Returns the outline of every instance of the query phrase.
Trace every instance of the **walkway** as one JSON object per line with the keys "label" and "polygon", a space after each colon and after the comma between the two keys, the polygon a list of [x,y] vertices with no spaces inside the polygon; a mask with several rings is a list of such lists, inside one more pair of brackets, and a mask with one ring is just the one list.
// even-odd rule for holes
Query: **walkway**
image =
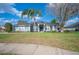
{"label": "walkway", "polygon": [[5,54],[10,54],[8,53],[12,54],[23,55],[78,55],[79,53],[79,52],[74,52],[62,49],[58,48],[52,47],[41,45],[30,44],[26,44],[12,43],[0,43],[0,54],[4,53]]}

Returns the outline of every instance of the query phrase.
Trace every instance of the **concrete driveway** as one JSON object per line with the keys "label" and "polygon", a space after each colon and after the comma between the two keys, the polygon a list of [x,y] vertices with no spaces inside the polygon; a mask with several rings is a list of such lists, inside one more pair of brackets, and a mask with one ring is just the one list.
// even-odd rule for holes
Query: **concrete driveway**
{"label": "concrete driveway", "polygon": [[78,55],[79,53],[79,52],[75,52],[62,49],[59,48],[46,46],[42,45],[28,44],[14,43],[0,43],[0,54],[11,54],[16,55],[14,54],[19,55]]}

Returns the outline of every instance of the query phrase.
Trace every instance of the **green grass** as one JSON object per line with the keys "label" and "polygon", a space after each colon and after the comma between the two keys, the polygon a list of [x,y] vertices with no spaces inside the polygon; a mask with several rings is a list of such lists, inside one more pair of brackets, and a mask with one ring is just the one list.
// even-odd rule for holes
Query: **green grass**
{"label": "green grass", "polygon": [[0,42],[3,43],[1,42],[12,43],[24,43],[35,44],[39,44],[51,46],[57,47],[70,50],[77,51],[79,52],[79,32],[71,32],[63,33],[59,33],[53,32],[55,33],[49,32],[23,32],[25,33],[18,32],[20,33],[17,32],[15,33],[1,34],[0,35]]}

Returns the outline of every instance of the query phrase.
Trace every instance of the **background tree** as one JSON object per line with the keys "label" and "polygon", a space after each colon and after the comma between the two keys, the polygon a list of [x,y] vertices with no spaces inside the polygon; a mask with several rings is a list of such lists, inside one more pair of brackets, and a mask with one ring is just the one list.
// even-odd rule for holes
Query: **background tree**
{"label": "background tree", "polygon": [[51,31],[52,29],[55,33],[56,29],[56,26],[58,26],[57,19],[52,19],[51,22],[52,25],[53,23],[53,27],[51,24]]}
{"label": "background tree", "polygon": [[51,20],[51,24],[56,24],[56,22],[57,24],[56,19],[52,19],[54,20]]}
{"label": "background tree", "polygon": [[65,22],[66,21],[70,18],[75,16],[79,15],[79,4],[77,3],[51,3],[53,4],[49,4],[47,7],[48,10],[51,15],[53,15],[54,14],[57,18],[59,20],[57,20],[61,29],[63,30]]}
{"label": "background tree", "polygon": [[6,23],[5,26],[5,31],[8,32],[12,32],[13,27],[11,23]]}
{"label": "background tree", "polygon": [[23,20],[23,16],[26,15],[27,15],[27,17],[33,20],[35,30],[37,29],[35,28],[36,22],[36,16],[39,17],[41,16],[41,11],[39,10],[30,9],[26,9],[22,12],[21,17]]}

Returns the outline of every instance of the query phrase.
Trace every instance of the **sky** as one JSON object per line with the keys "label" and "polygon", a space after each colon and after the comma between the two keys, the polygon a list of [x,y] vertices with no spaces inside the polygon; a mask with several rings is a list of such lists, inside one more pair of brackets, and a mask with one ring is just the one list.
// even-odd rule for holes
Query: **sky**
{"label": "sky", "polygon": [[[39,21],[49,22],[53,19],[55,19],[54,13],[53,15],[49,15],[47,11],[47,8],[48,4],[46,3],[0,3],[0,25],[2,25],[6,23],[7,22],[11,22],[12,24],[16,24],[20,19],[21,21],[21,14],[24,9],[28,9],[31,8],[37,10],[41,10],[42,16],[41,17],[37,17],[35,18]],[[73,18],[68,21],[67,21],[65,26],[67,26],[74,23],[74,22],[78,22],[79,20],[78,21],[79,18],[78,17],[74,17],[76,18]],[[32,20],[28,18],[25,16],[24,15],[23,20],[27,22],[32,22]],[[73,20],[76,19],[78,20]]]}
{"label": "sky", "polygon": [[[2,3],[0,3],[0,24],[5,24],[6,22],[10,22],[14,24],[18,23],[16,22],[22,19],[20,18],[22,17],[20,17],[23,10],[31,8],[37,10],[41,10],[42,16],[41,17],[37,17],[36,16],[37,20],[47,22],[49,22],[56,17],[49,15],[48,14],[46,10],[48,4],[44,3],[14,3],[12,4],[8,3],[10,4],[6,3],[8,4]],[[24,21],[31,22],[31,20],[29,18],[25,17],[23,19]]]}

